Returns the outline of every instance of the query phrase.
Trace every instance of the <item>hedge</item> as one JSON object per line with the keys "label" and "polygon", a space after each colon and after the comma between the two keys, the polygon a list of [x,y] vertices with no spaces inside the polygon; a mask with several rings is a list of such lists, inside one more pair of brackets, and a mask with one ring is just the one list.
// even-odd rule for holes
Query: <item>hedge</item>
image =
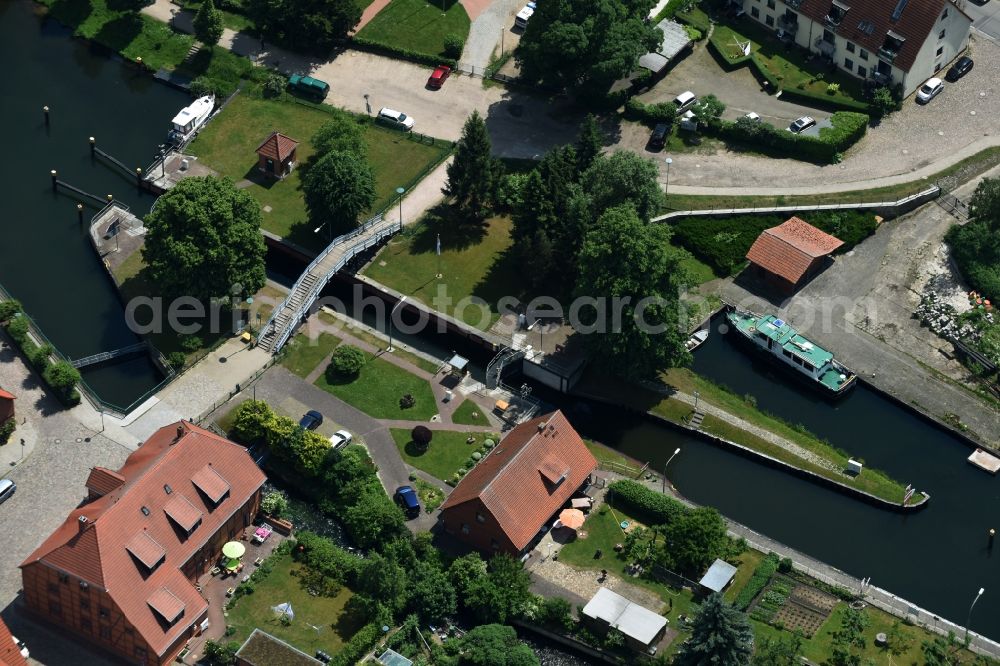
{"label": "hedge", "polygon": [[668,496],[650,489],[635,481],[629,480],[620,480],[612,483],[609,487],[616,504],[620,504],[623,509],[633,514],[638,518],[652,524],[666,524],[687,512],[688,508],[680,502]]}
{"label": "hedge", "polygon": [[706,133],[711,133],[722,139],[770,150],[797,159],[822,163],[836,163],[840,155],[865,135],[870,120],[868,115],[856,112],[838,111],[831,116],[832,127],[821,128],[818,137],[793,133],[763,122],[751,125],[737,121],[720,121],[716,126],[706,128]]}
{"label": "hedge", "polygon": [[[27,315],[20,311],[15,311],[6,322],[5,329],[16,345],[21,351],[34,369],[38,372],[43,380],[48,384],[47,372],[52,365],[49,355],[55,351],[48,343],[40,347],[31,339],[29,332],[31,323]],[[49,385],[56,397],[67,407],[71,407],[80,403],[81,397],[79,391],[73,386],[65,390]]]}
{"label": "hedge", "polygon": [[377,41],[355,36],[351,38],[350,45],[356,49],[382,55],[404,59],[420,64],[432,66],[444,64],[454,68],[457,63],[455,59],[397,47]]}
{"label": "hedge", "polygon": [[377,623],[371,623],[362,627],[343,647],[340,652],[336,653],[330,662],[331,666],[350,666],[361,661],[378,641],[383,634],[381,626]]}
{"label": "hedge", "polygon": [[625,105],[625,117],[629,119],[636,120],[649,124],[665,123],[672,126],[676,120],[677,114],[677,106],[672,102],[664,102],[652,104],[646,104],[635,98],[630,98]]}
{"label": "hedge", "polygon": [[732,604],[737,608],[745,612],[756,597],[767,585],[779,566],[779,557],[773,552],[767,555],[758,565],[751,576]]}
{"label": "hedge", "polygon": [[[676,241],[702,261],[710,265],[717,276],[725,277],[735,273],[745,262],[746,253],[763,230],[779,225],[787,219],[787,215],[742,215],[727,217],[711,217],[693,216],[671,221]],[[855,210],[819,211],[809,214],[800,214],[812,225],[835,236],[845,243],[837,252],[846,252],[873,233],[876,228],[874,214],[869,211]]]}

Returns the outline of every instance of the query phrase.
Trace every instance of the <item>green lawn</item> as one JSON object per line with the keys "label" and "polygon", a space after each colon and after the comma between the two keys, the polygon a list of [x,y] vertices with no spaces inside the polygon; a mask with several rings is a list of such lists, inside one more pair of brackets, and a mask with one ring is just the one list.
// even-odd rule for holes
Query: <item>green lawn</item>
{"label": "green lawn", "polygon": [[449,34],[456,35],[464,40],[469,33],[470,21],[464,8],[458,0],[393,0],[356,35],[361,38],[385,44],[393,47],[430,55],[444,55],[444,39]]}
{"label": "green lawn", "polygon": [[604,445],[584,438],[584,442],[588,449],[598,462],[614,467],[614,471],[624,474],[633,478],[639,474],[642,466],[635,461]]}
{"label": "green lawn", "polygon": [[[247,189],[263,206],[264,229],[306,247],[320,249],[329,239],[322,233],[314,233],[315,225],[308,222],[302,188],[302,177],[314,152],[310,143],[315,131],[329,119],[328,111],[288,100],[268,100],[256,98],[249,94],[241,94],[202,132],[189,148],[205,165],[236,181],[247,180],[252,183]],[[364,128],[369,160],[376,177],[376,201],[371,212],[379,211],[396,200],[396,187],[411,187],[417,177],[448,149],[442,142],[429,145],[410,140],[407,134],[378,127],[359,117]],[[256,147],[275,129],[300,142],[297,151],[297,166],[286,179],[275,181],[258,176]]]}
{"label": "green lawn", "polygon": [[420,502],[426,513],[431,513],[439,507],[445,500],[445,495],[440,488],[417,477],[415,481],[411,482],[417,493]]}
{"label": "green lawn", "polygon": [[457,424],[480,426],[489,426],[490,423],[484,412],[483,408],[471,400],[465,399],[452,416],[452,421]]}
{"label": "green lawn", "polygon": [[293,338],[284,349],[281,364],[296,375],[305,378],[340,344],[340,339],[328,333],[322,332],[317,339],[311,339],[304,335],[298,335]]}
{"label": "green lawn", "polygon": [[[368,328],[354,325],[347,321],[338,318],[324,311],[320,311],[318,317],[324,323],[334,326],[348,334],[380,350],[387,346],[387,340],[373,334]],[[431,374],[436,374],[440,365],[402,348],[399,343],[395,341],[393,356],[402,359]]]}
{"label": "green lawn", "polygon": [[[299,578],[294,575],[300,567],[289,555],[285,554],[272,559],[274,568],[262,583],[257,584],[255,593],[239,598],[228,612],[227,623],[237,630],[228,640],[242,643],[257,627],[309,654],[314,654],[318,649],[334,655],[360,626],[344,613],[344,608],[353,593],[345,587],[336,597],[312,596],[301,586]],[[283,602],[290,602],[296,616],[290,625],[284,626],[274,614],[270,607]]]}
{"label": "green lawn", "polygon": [[[523,290],[521,276],[509,251],[511,220],[505,217],[489,218],[484,228],[455,230],[456,226],[442,223],[437,219],[425,221],[406,233],[391,240],[363,273],[369,277],[477,328],[488,329],[497,319],[497,301],[504,296],[520,296]],[[443,278],[437,279],[439,259],[435,251],[437,236],[440,232],[442,249],[440,265]],[[489,306],[489,317],[482,308],[472,304],[472,298]]]}
{"label": "green lawn", "polygon": [[[412,442],[409,429],[391,429],[392,436],[402,457],[406,463],[429,474],[438,479],[445,481],[452,478],[459,468],[463,468],[473,452],[480,448],[486,436],[481,434],[473,434],[476,440],[472,443],[466,443],[471,433],[441,430],[433,430],[433,438],[426,452],[420,452]],[[496,441],[496,435],[489,435]]]}
{"label": "green lawn", "polygon": [[[375,418],[427,421],[438,412],[437,406],[428,382],[380,358],[376,357],[368,360],[357,377],[350,381],[340,380],[332,384],[328,382],[325,376],[321,376],[314,382],[317,386]],[[401,409],[399,401],[406,394],[411,394],[416,400],[416,404],[408,409]]]}

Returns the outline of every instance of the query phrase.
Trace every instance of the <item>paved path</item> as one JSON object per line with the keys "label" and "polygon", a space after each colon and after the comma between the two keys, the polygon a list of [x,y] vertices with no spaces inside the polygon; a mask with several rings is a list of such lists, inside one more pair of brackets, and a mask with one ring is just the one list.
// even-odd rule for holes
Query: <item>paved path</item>
{"label": "paved path", "polygon": [[486,68],[495,52],[498,54],[502,42],[505,51],[509,51],[515,43],[514,35],[511,31],[513,24],[513,17],[525,3],[524,0],[494,0],[487,2],[480,0],[462,0],[468,11],[470,4],[475,4],[480,12],[475,16],[469,11],[472,22],[461,60],[462,65],[474,66],[477,70]]}

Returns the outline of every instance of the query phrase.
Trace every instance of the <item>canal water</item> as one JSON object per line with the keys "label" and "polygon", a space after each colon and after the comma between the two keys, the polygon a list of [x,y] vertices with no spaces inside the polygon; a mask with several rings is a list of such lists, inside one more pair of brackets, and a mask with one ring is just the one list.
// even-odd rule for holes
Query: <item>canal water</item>
{"label": "canal water", "polygon": [[[54,21],[38,18],[36,5],[25,0],[0,0],[0,61],[6,62],[0,124],[5,130],[0,172],[4,195],[0,249],[0,283],[20,301],[52,343],[67,357],[76,358],[133,344],[139,339],[125,325],[122,303],[77,219],[75,197],[51,193],[49,170],[57,169],[60,179],[101,197],[110,193],[140,215],[147,211],[154,197],[139,193],[133,182],[89,158],[88,136],[95,136],[99,146],[132,168],[148,166],[174,115],[186,102],[187,97],[70,37],[68,30]],[[140,358],[83,371],[84,379],[104,400],[124,407],[161,381],[158,372],[146,358]],[[84,227],[97,209],[85,202]],[[51,124],[45,128],[42,107],[51,108]]]}

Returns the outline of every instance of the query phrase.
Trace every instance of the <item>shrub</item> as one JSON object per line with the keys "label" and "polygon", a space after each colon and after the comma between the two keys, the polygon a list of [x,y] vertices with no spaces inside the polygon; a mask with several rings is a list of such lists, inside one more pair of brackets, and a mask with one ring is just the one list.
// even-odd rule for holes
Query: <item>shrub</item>
{"label": "shrub", "polygon": [[837,154],[845,151],[864,136],[870,118],[866,114],[847,111],[837,111],[831,117],[832,127],[822,128],[818,137],[794,134],[765,123],[756,123],[719,121],[716,127],[712,128],[712,132],[724,140],[745,144],[771,153],[788,156],[801,160],[822,163],[832,163]]}
{"label": "shrub", "polygon": [[377,621],[364,626],[352,637],[332,659],[331,666],[350,666],[361,660],[376,643],[382,635],[381,627]]}
{"label": "shrub", "polygon": [[401,409],[410,409],[416,405],[416,398],[411,394],[407,393],[401,397],[399,401],[399,405]]}
{"label": "shrub", "polygon": [[199,350],[203,345],[202,337],[195,335],[185,335],[180,337],[179,342],[182,349],[189,352],[193,352]]}
{"label": "shrub", "polygon": [[703,33],[699,29],[689,25],[683,25],[684,29],[689,39],[693,41],[699,41],[704,37]]}
{"label": "shrub", "polygon": [[20,347],[24,347],[24,342],[28,339],[29,321],[25,315],[12,317],[6,327],[7,332]]}
{"label": "shrub", "polygon": [[877,117],[883,117],[900,109],[900,101],[893,93],[891,89],[885,86],[881,86],[873,91],[870,106],[872,110]]}
{"label": "shrub", "polygon": [[284,493],[280,491],[271,491],[265,494],[261,502],[261,510],[270,515],[279,518],[287,511],[288,505],[288,500]]}
{"label": "shrub", "polygon": [[465,41],[461,36],[453,33],[448,33],[444,39],[444,48],[443,52],[446,57],[454,59],[457,59],[461,57],[464,47]]}
{"label": "shrub", "polygon": [[279,97],[283,92],[287,82],[286,78],[276,73],[270,73],[262,86],[262,95],[266,98],[272,98]]}
{"label": "shrub", "polygon": [[364,352],[360,349],[352,345],[342,345],[333,352],[331,361],[326,370],[327,380],[334,381],[340,378],[354,378],[359,374],[366,361]]}
{"label": "shrub", "polygon": [[433,432],[427,427],[423,425],[416,425],[411,431],[411,439],[421,450],[426,450],[432,440]]}
{"label": "shrub", "polygon": [[777,555],[773,553],[769,553],[758,565],[751,577],[737,596],[733,603],[735,607],[742,611],[746,611],[758,593],[766,587],[779,565],[779,559]]}
{"label": "shrub", "polygon": [[183,369],[186,363],[186,357],[184,353],[180,351],[175,351],[168,354],[166,358],[169,366],[175,371],[179,371]]}
{"label": "shrub", "polygon": [[6,444],[10,437],[16,429],[16,420],[13,416],[0,423],[0,445]]}
{"label": "shrub", "polygon": [[664,123],[671,126],[675,123],[677,115],[677,106],[671,102],[665,102],[647,105],[635,98],[630,98],[625,106],[625,114],[626,118],[638,120],[648,124],[655,124]]}
{"label": "shrub", "polygon": [[26,356],[33,367],[38,370],[43,371],[47,368],[50,362],[50,358],[54,351],[54,347],[46,342],[40,346],[29,350],[25,350]]}
{"label": "shrub", "polygon": [[64,398],[70,398],[74,392],[75,386],[81,379],[79,371],[66,361],[59,361],[45,368],[43,377],[48,384],[58,393]]}
{"label": "shrub", "polygon": [[782,573],[787,573],[791,571],[793,567],[793,562],[790,557],[785,557],[780,560],[778,567],[778,571]]}
{"label": "shrub", "polygon": [[619,504],[625,510],[635,514],[637,518],[643,519],[649,524],[661,525],[670,522],[688,510],[684,505],[674,499],[650,489],[637,482],[630,480],[619,480],[609,486],[615,504]]}
{"label": "shrub", "polygon": [[0,323],[5,323],[16,314],[23,312],[22,304],[18,301],[13,299],[9,299],[4,301],[0,302]]}
{"label": "shrub", "polygon": [[826,92],[829,95],[835,95],[840,89],[840,84],[836,83],[831,83],[827,85]]}
{"label": "shrub", "polygon": [[230,434],[237,440],[246,444],[252,444],[265,439],[268,433],[272,428],[275,419],[275,415],[266,402],[250,400],[243,403],[236,409]]}
{"label": "shrub", "polygon": [[455,58],[442,56],[438,54],[429,54],[402,48],[361,37],[355,36],[350,39],[351,45],[356,49],[398,58],[434,67],[440,64],[445,64],[453,67],[457,64]]}

